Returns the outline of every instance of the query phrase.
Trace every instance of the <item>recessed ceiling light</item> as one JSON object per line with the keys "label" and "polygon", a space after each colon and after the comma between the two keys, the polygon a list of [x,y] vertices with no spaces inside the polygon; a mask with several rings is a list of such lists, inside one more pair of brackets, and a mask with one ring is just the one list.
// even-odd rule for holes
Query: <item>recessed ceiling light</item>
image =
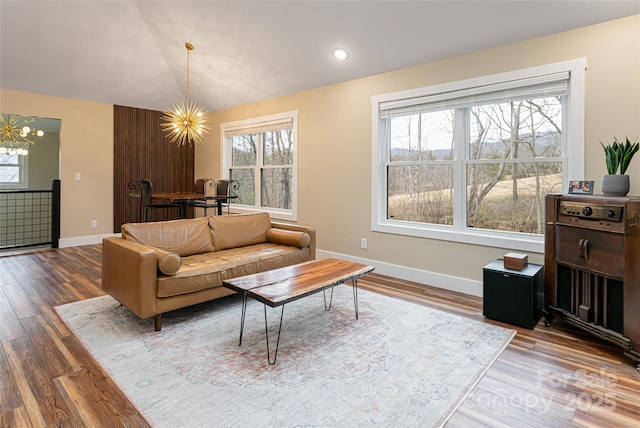
{"label": "recessed ceiling light", "polygon": [[349,55],[347,51],[345,49],[339,48],[337,48],[333,50],[333,54],[336,59],[340,60],[344,60],[348,59]]}

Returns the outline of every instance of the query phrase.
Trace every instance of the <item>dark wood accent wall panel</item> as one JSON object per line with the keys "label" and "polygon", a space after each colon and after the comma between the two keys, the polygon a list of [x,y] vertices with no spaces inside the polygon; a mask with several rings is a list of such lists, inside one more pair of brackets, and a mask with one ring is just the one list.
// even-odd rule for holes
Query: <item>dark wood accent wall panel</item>
{"label": "dark wood accent wall panel", "polygon": [[[139,199],[131,197],[127,186],[130,180],[140,178],[147,178],[153,183],[154,191],[163,192],[193,191],[194,181],[194,146],[181,146],[169,143],[161,129],[162,112],[115,105],[114,111],[114,233],[120,232],[121,224],[140,221]],[[154,210],[149,213],[151,220],[163,220],[176,217],[176,210]]]}

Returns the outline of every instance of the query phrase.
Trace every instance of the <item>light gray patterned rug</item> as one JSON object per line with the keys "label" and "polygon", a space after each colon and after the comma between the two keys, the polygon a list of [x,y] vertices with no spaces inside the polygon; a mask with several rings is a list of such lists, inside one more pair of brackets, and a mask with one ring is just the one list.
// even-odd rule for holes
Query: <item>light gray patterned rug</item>
{"label": "light gray patterned rug", "polygon": [[[154,332],[152,319],[140,320],[108,295],[57,307],[57,312],[150,423],[157,427],[291,427],[297,426],[336,427],[385,426],[426,427],[442,425],[514,336],[513,331],[359,289],[359,320],[355,319],[351,286],[336,286],[331,311],[325,313],[322,292],[286,305],[277,363],[271,366],[267,364],[263,304],[249,300],[242,346],[238,346],[242,300],[237,295],[163,315],[163,331]],[[277,325],[281,308],[268,308],[269,325]],[[269,341],[274,346],[276,330]]]}

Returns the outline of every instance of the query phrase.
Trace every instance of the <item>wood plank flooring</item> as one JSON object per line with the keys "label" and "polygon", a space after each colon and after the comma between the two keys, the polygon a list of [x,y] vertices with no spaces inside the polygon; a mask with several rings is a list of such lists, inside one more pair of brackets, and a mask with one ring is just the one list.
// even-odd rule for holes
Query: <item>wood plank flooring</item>
{"label": "wood plank flooring", "polygon": [[[43,250],[0,257],[0,427],[145,427],[149,425],[59,318],[53,307],[62,304],[103,295],[100,286],[101,245],[93,245],[53,250]],[[517,336],[482,378],[447,423],[446,427],[637,427],[640,423],[640,375],[631,361],[624,359],[618,348],[590,337],[560,322],[546,328],[542,321],[532,330],[519,328],[482,318],[482,299],[370,273],[358,282],[362,288],[489,323],[517,329]],[[148,326],[153,329],[151,318]]]}

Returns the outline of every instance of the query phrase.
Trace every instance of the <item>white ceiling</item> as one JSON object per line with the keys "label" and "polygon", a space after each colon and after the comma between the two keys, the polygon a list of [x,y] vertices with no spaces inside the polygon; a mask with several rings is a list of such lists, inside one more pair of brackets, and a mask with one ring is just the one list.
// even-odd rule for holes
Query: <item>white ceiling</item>
{"label": "white ceiling", "polygon": [[[572,1],[245,1],[2,1],[0,5],[0,84],[3,88],[163,111],[184,97],[186,74],[186,40],[196,46],[191,55],[191,98],[213,111],[393,70],[559,32],[640,13],[640,0]],[[339,63],[330,56],[333,47],[344,47],[352,54],[348,61]]]}

